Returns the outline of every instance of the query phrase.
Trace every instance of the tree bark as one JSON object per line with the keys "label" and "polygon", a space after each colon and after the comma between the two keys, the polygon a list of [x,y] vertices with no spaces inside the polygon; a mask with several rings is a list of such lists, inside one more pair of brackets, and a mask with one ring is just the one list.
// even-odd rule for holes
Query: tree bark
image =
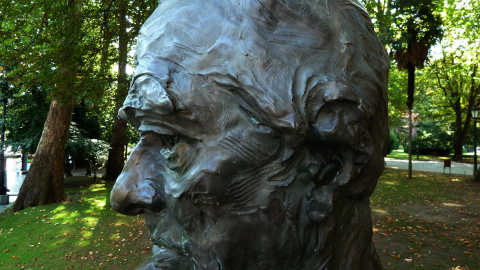
{"label": "tree bark", "polygon": [[[125,159],[124,158],[124,148],[126,140],[125,132],[127,123],[123,120],[118,119],[116,118],[113,125],[112,130],[112,136],[106,168],[105,180],[115,180],[122,171],[123,169]],[[118,107],[115,111],[118,112]]]}
{"label": "tree bark", "polygon": [[22,150],[22,154],[21,158],[22,162],[22,166],[21,169],[22,173],[26,173],[28,170],[28,152],[26,150]]}
{"label": "tree bark", "polygon": [[[465,123],[465,128],[464,128],[462,116],[462,106],[460,101],[460,97],[457,97],[457,98],[454,104],[455,118],[455,129],[453,149],[454,151],[454,159],[457,160],[462,160],[463,156],[463,143],[466,135],[466,131],[468,130],[470,120],[468,116]],[[468,115],[471,112],[467,112]]]}
{"label": "tree bark", "polygon": [[58,100],[52,100],[47,118],[39,144],[29,171],[22,185],[17,198],[13,207],[13,211],[18,211],[25,208],[65,201],[67,200],[64,188],[64,165],[65,147],[68,139],[68,135],[73,108],[73,102],[64,103]]}
{"label": "tree bark", "polygon": [[115,118],[112,129],[112,136],[110,144],[110,148],[108,158],[106,165],[106,169],[105,180],[115,180],[122,171],[123,169],[125,159],[124,154],[124,147],[126,144],[126,128],[127,124],[126,121],[122,120],[117,117],[118,111],[122,104],[128,93],[128,81],[126,72],[128,52],[128,43],[129,41],[127,31],[127,23],[126,19],[127,3],[123,0],[121,0],[119,8],[119,46],[118,81],[118,86],[116,94],[116,101]]}
{"label": "tree bark", "polygon": [[415,67],[412,62],[407,64],[408,78],[408,87],[407,92],[408,90],[407,104],[409,116],[409,137],[408,170],[408,178],[412,180],[412,153],[413,145],[412,141],[413,133],[413,126],[412,128],[413,122],[412,111],[414,99],[415,79]]}

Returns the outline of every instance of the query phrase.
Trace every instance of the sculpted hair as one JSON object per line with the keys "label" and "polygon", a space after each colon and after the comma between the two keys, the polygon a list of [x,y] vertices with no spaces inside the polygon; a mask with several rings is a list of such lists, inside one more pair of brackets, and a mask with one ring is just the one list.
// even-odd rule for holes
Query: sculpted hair
{"label": "sculpted hair", "polygon": [[[243,7],[242,14],[248,14],[248,20],[233,19],[241,22],[242,39],[238,40],[246,52],[245,56],[246,68],[235,75],[237,87],[236,93],[254,115],[282,133],[287,147],[296,148],[301,141],[309,140],[309,150],[312,156],[319,159],[320,167],[334,167],[339,173],[327,184],[334,189],[347,184],[347,196],[364,198],[370,195],[383,168],[383,158],[388,137],[387,100],[387,86],[389,63],[385,49],[377,38],[367,13],[357,1],[286,1],[242,1]],[[318,178],[325,178],[325,172],[320,172]]]}

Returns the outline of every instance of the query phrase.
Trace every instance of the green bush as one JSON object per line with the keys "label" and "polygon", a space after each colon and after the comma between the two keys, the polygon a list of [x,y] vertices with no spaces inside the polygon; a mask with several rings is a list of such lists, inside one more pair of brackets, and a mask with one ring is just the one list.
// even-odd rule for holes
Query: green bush
{"label": "green bush", "polygon": [[70,125],[69,139],[66,146],[66,155],[71,157],[75,164],[79,166],[84,166],[88,160],[92,160],[97,161],[100,156],[106,156],[109,147],[103,140],[93,139],[87,138],[83,129],[80,129],[76,123],[72,122],[71,127]]}
{"label": "green bush", "polygon": [[[440,128],[438,123],[431,123],[427,122],[422,124],[414,137],[412,142],[413,146],[412,152],[415,154],[426,155],[448,155],[452,152],[453,148],[451,144],[452,138],[452,134],[450,131]],[[408,144],[404,151],[408,153]]]}
{"label": "green bush", "polygon": [[394,150],[398,149],[400,146],[400,135],[394,130],[390,130],[389,141],[388,139],[387,146],[387,154],[389,154]]}

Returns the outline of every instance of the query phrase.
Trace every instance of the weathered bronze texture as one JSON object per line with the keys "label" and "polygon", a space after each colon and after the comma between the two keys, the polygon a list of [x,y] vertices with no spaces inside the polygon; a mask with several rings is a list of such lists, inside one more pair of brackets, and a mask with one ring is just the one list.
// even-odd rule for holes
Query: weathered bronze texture
{"label": "weathered bronze texture", "polygon": [[112,208],[122,213],[134,215],[144,213],[154,246],[152,258],[140,269],[170,269],[175,270],[208,269],[269,269],[281,270],[304,269],[381,269],[373,246],[369,198],[383,169],[387,136],[387,82],[389,63],[385,50],[377,38],[367,13],[356,0],[164,0],[144,25],[139,36],[135,59],[136,69],[128,96],[119,114],[140,131],[141,139],[133,151],[111,194]]}

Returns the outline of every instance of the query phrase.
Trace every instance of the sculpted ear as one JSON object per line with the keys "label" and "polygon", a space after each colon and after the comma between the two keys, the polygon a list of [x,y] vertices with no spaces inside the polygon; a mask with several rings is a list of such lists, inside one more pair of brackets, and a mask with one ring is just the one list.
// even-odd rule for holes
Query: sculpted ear
{"label": "sculpted ear", "polygon": [[[345,191],[339,196],[345,196],[352,197],[357,196],[347,189],[351,183],[357,181],[365,181],[357,175],[366,164],[370,163],[370,156],[372,153],[372,142],[368,132],[367,117],[366,112],[361,109],[358,103],[352,101],[339,99],[330,101],[321,108],[314,121],[311,125],[311,131],[310,139],[313,146],[310,150],[311,154],[317,157],[320,162],[317,172],[314,177],[314,181],[315,187],[306,195],[309,202],[309,206],[307,212],[309,218],[315,221],[320,221],[328,215],[333,207],[334,200],[338,199],[335,194],[335,191],[341,189]],[[362,192],[364,191],[358,190],[354,192]]]}

